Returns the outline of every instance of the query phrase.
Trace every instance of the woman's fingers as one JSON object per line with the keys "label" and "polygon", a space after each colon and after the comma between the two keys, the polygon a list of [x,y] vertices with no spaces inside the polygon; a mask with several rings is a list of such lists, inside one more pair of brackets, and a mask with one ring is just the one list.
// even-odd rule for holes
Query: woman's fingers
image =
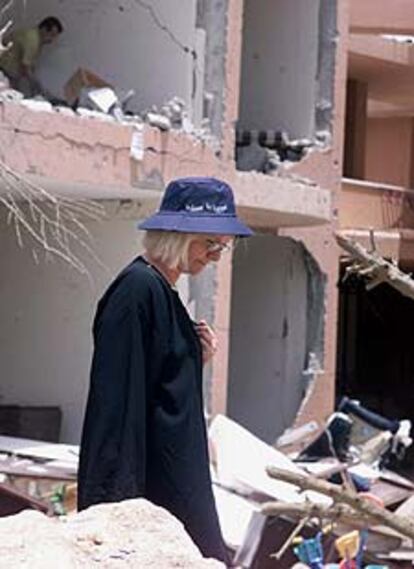
{"label": "woman's fingers", "polygon": [[203,362],[205,363],[210,360],[212,356],[216,353],[217,349],[217,339],[216,335],[212,329],[205,320],[200,320],[195,326],[196,331],[199,337],[201,343],[203,354]]}

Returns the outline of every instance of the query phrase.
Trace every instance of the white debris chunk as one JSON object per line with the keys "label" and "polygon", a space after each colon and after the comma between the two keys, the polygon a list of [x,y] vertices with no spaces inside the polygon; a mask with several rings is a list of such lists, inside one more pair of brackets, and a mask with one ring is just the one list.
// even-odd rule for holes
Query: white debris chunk
{"label": "white debris chunk", "polygon": [[134,160],[139,161],[143,160],[144,156],[144,130],[142,125],[135,124],[131,140],[130,151],[130,155]]}
{"label": "white debris chunk", "polygon": [[169,118],[161,114],[153,112],[149,112],[146,114],[146,118],[148,122],[151,126],[155,126],[164,131],[172,129],[171,128],[171,122]]}
{"label": "white debris chunk", "polygon": [[2,91],[0,91],[0,102],[18,102],[23,100],[24,96],[21,92],[13,89],[6,89]]}
{"label": "white debris chunk", "polygon": [[49,112],[53,111],[53,107],[51,103],[45,100],[29,99],[22,99],[21,104],[33,111],[44,111]]}
{"label": "white debris chunk", "polygon": [[114,106],[118,104],[118,98],[114,90],[108,87],[104,87],[102,88],[92,88],[87,90],[87,96],[95,107],[100,111],[104,113],[109,113]]}

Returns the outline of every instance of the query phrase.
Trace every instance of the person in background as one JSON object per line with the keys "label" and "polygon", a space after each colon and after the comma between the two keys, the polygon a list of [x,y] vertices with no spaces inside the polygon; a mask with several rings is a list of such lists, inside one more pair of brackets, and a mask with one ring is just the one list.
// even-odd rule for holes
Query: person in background
{"label": "person in background", "polygon": [[56,39],[63,31],[63,26],[59,19],[52,17],[47,17],[41,21],[37,27],[25,29],[19,29],[5,36],[5,44],[10,46],[0,56],[0,69],[6,76],[9,79],[11,87],[23,93],[25,97],[33,97],[37,95],[42,95],[49,99],[53,97],[42,85],[36,76],[36,64],[43,46],[53,43]]}
{"label": "person in background", "polygon": [[229,563],[218,520],[211,483],[202,391],[202,368],[216,352],[216,337],[206,321],[193,323],[175,288],[181,274],[198,275],[209,263],[219,261],[223,251],[232,247],[235,236],[250,236],[252,231],[237,218],[231,189],[225,182],[212,178],[186,178],[173,181],[168,185],[158,212],[143,222],[145,252],[125,268],[109,287],[99,303],[94,323],[94,350],[89,394],[82,436],[78,481],[78,505],[81,510],[93,504],[142,497],[168,510],[181,521],[203,555]]}

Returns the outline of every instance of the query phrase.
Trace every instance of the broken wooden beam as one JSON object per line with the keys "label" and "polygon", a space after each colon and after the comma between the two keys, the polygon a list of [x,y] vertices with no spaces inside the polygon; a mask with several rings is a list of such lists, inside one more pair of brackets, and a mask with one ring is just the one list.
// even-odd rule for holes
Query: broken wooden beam
{"label": "broken wooden beam", "polygon": [[377,521],[373,518],[356,512],[351,508],[343,504],[336,504],[332,506],[317,504],[311,502],[299,503],[269,502],[262,505],[261,512],[268,516],[274,516],[285,515],[302,518],[305,517],[309,519],[316,518],[330,521],[331,522],[338,522],[360,529],[370,526],[377,525]]}
{"label": "broken wooden beam", "polygon": [[367,289],[369,290],[383,283],[387,283],[405,296],[414,299],[414,281],[410,275],[400,270],[396,264],[385,259],[375,251],[367,251],[361,244],[336,232],[335,236],[338,243],[351,257],[354,262],[349,271],[357,274],[367,280]]}
{"label": "broken wooden beam", "polygon": [[311,490],[330,497],[334,502],[333,509],[338,502],[349,506],[359,514],[371,518],[373,523],[385,525],[406,536],[414,541],[414,523],[410,520],[397,515],[389,511],[366,499],[362,498],[355,492],[351,490],[344,490],[342,487],[314,477],[299,473],[287,471],[273,466],[268,466],[267,471],[269,476],[278,480],[298,486],[301,490]]}

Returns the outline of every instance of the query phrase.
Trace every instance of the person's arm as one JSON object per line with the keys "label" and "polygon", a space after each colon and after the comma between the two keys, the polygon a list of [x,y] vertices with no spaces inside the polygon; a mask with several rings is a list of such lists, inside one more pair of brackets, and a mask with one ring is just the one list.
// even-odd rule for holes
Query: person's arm
{"label": "person's arm", "polygon": [[146,397],[147,393],[146,361],[148,357],[144,332],[145,324],[138,309],[127,307],[119,307],[116,302],[106,309],[98,324],[95,336],[95,348],[91,376],[91,384],[82,439],[78,482],[79,486],[79,508],[82,509],[96,503],[118,501],[143,495],[146,483]]}

